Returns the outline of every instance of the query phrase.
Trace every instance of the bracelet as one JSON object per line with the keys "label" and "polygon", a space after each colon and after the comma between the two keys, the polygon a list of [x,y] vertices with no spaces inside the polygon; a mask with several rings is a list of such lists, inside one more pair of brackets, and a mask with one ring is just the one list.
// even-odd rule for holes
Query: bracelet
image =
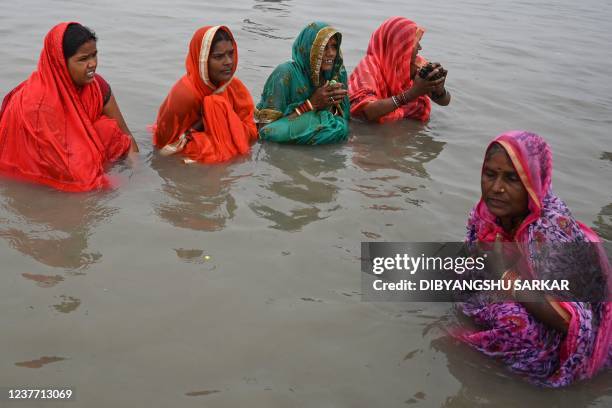
{"label": "bracelet", "polygon": [[501,275],[499,279],[503,281],[505,281],[508,276],[508,275],[512,275],[510,280],[512,285],[511,297],[515,299],[515,291],[516,289],[514,285],[514,281],[516,278],[516,276],[514,276],[514,271],[510,268],[509,268]]}
{"label": "bracelet", "polygon": [[396,109],[398,109],[400,106],[396,97],[394,96],[391,97],[393,104],[394,102],[395,108]]}
{"label": "bracelet", "polygon": [[307,100],[296,108],[295,111],[299,117],[301,114],[314,110],[314,108],[312,104],[308,98]]}
{"label": "bracelet", "polygon": [[404,92],[400,92],[402,93],[397,94],[396,98],[400,105],[404,105],[408,103],[408,100],[406,99],[406,95]]}

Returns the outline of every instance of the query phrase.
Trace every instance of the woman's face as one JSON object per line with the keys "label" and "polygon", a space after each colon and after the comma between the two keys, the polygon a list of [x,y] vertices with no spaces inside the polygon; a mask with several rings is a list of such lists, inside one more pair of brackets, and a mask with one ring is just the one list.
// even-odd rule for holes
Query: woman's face
{"label": "woman's face", "polygon": [[234,65],[234,51],[233,42],[226,40],[221,40],[215,43],[208,59],[208,71],[211,82],[218,86],[220,84],[228,81],[232,76]]}
{"label": "woman's face", "polygon": [[418,52],[422,49],[420,45],[420,42],[417,42],[417,43],[413,49],[412,55],[411,55],[410,76],[411,79],[414,79],[416,75],[418,70],[418,66],[416,64]]}
{"label": "woman's face", "polygon": [[328,71],[332,70],[334,65],[335,59],[338,53],[338,43],[337,39],[334,35],[327,43],[323,53],[323,57],[321,65],[321,71]]}
{"label": "woman's face", "polygon": [[90,40],[79,47],[76,53],[67,60],[68,71],[73,81],[77,87],[82,87],[92,82],[93,83],[95,71],[97,67],[97,50],[96,41]]}
{"label": "woman's face", "polygon": [[503,149],[493,153],[485,160],[481,177],[481,185],[482,197],[490,212],[502,220],[511,221],[517,217],[525,216],[528,211],[528,194],[507,153]]}

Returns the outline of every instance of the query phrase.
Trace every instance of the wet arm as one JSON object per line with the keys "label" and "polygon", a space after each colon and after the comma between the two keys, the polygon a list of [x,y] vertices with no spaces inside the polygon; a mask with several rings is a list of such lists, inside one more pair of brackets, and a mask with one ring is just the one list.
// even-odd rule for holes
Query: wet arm
{"label": "wet arm", "polygon": [[[394,111],[400,107],[396,106],[392,98],[387,98],[370,102],[365,105],[362,109],[364,115],[368,121],[376,122],[382,117]],[[413,92],[413,88],[412,88],[404,92],[405,100],[408,102],[418,98],[419,95],[417,95]]]}
{"label": "wet arm", "polygon": [[115,98],[112,93],[109,100],[103,108],[103,113],[104,115],[116,120],[119,127],[123,132],[130,136],[131,140],[130,152],[139,152],[138,146],[123,117]]}
{"label": "wet arm", "polygon": [[[528,291],[510,290],[509,296],[513,297],[516,301],[520,303],[539,321],[550,327],[555,329],[563,333],[567,333],[570,319],[569,315],[555,300],[548,296],[544,292],[538,291]],[[511,279],[514,286],[514,280],[518,279],[518,274],[513,273]]]}
{"label": "wet arm", "polygon": [[367,120],[370,121],[375,122],[382,117],[393,111],[397,108],[391,98],[387,98],[385,99],[377,100],[366,104],[362,110],[363,113]]}
{"label": "wet arm", "polygon": [[544,293],[525,291],[520,292],[518,290],[515,294],[516,299],[538,320],[546,325],[555,329],[563,333],[567,333],[569,325],[569,316],[565,310],[561,309],[561,306],[553,307],[553,300],[548,300]]}

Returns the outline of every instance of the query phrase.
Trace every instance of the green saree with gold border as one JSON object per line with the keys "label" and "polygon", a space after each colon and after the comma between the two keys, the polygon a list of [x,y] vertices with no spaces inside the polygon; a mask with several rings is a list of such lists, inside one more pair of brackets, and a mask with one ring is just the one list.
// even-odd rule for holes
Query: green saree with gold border
{"label": "green saree with gold border", "polygon": [[[342,83],[347,90],[347,76],[340,50],[341,34],[324,22],[313,22],[304,28],[294,42],[292,49],[292,60],[279,65],[268,78],[255,112],[256,121],[262,125],[259,131],[260,139],[282,143],[305,144],[326,144],[346,141],[348,134],[348,123],[350,112],[348,96],[343,99],[337,108],[307,112],[294,118],[288,118],[295,108],[304,103],[323,82],[332,80]],[[334,35],[338,41],[338,52],[332,70],[323,72],[325,78],[320,78],[321,73],[320,69],[325,47]]]}

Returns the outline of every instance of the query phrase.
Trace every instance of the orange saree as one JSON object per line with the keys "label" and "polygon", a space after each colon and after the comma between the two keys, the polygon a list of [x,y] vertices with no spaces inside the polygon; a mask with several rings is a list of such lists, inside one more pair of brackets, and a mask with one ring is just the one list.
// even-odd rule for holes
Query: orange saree
{"label": "orange saree", "polygon": [[[229,29],[224,26],[206,26],[197,30],[192,38],[186,60],[186,73],[173,87],[159,109],[153,135],[153,144],[160,149],[162,155],[170,155],[180,152],[186,157],[185,162],[219,163],[249,152],[251,144],[257,140],[258,134],[254,119],[254,106],[252,98],[248,90],[240,80],[234,76],[238,60],[236,43]],[[234,63],[231,79],[217,86],[211,82],[208,73],[208,58],[211,52],[212,40],[217,30],[224,30],[231,36],[234,49]],[[201,119],[205,130],[201,131],[191,130],[192,126]]]}

